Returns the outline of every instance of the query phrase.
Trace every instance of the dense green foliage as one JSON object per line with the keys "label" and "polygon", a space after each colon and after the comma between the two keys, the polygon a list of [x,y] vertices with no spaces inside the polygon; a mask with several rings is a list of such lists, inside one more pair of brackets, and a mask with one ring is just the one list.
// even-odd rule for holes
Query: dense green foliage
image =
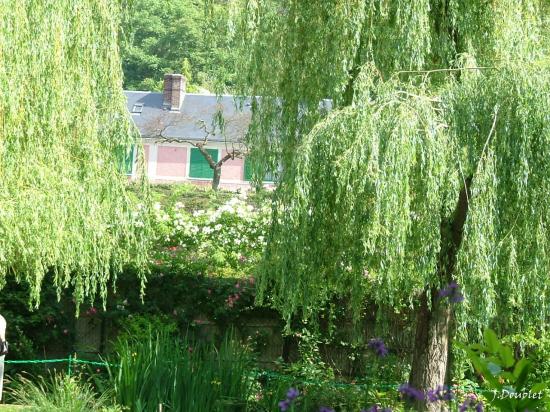
{"label": "dense green foliage", "polygon": [[[275,312],[254,307],[255,283],[247,278],[259,261],[260,250],[254,241],[259,235],[252,236],[259,228],[266,229],[266,215],[261,206],[263,196],[236,196],[231,193],[180,185],[154,187],[153,195],[159,203],[152,209],[155,221],[157,250],[150,264],[150,271],[143,301],[140,295],[140,281],[131,270],[118,276],[116,293],[109,293],[106,310],[91,307],[81,315],[97,327],[103,323],[107,327],[106,336],[118,329],[122,342],[147,345],[151,336],[150,331],[165,331],[175,336],[183,332],[196,337],[213,336],[233,326],[253,352],[252,357],[265,360],[262,356],[272,340],[280,340],[278,326],[271,332],[249,326],[247,319],[279,320]],[[394,411],[404,410],[395,389],[406,380],[410,365],[404,360],[409,352],[405,347],[400,347],[395,335],[385,339],[390,354],[380,359],[366,344],[349,344],[344,310],[334,310],[338,325],[330,334],[310,333],[306,324],[294,323],[295,332],[285,338],[292,349],[285,359],[271,364],[275,371],[262,372],[254,361],[249,365],[246,374],[251,377],[251,392],[248,398],[249,410],[276,412],[289,387],[297,387],[302,394],[294,403],[296,411],[318,411],[320,406],[327,405],[342,411],[357,411],[374,404],[391,406]],[[55,301],[55,288],[50,285],[42,287],[41,311],[29,312],[25,306],[28,293],[22,285],[13,285],[11,281],[0,298],[0,307],[10,320],[10,359],[32,359],[53,356],[51,351],[62,354],[70,353],[75,336],[73,310],[69,291],[63,295],[60,303]],[[533,375],[528,382],[547,381],[550,371],[548,364],[548,337],[535,337],[532,333],[528,336],[511,336],[506,338],[533,360]],[[77,370],[85,376],[93,376],[97,393],[101,393],[110,387],[102,371],[82,367]],[[47,384],[40,401],[65,400],[62,389]],[[31,369],[28,365],[8,365],[7,373],[13,377],[15,368],[36,374],[45,372],[43,364]],[[472,386],[470,390],[457,390],[455,406],[476,388],[471,382],[456,379],[456,384]],[[244,241],[239,245],[225,242],[235,229]],[[142,365],[134,361],[128,375],[143,373]],[[19,387],[38,395],[32,382],[24,381]],[[370,332],[384,332],[377,321]],[[475,375],[466,368],[465,377],[475,381]],[[400,327],[407,328],[407,318],[402,314],[398,318],[404,318]],[[109,351],[113,347],[106,341],[102,350]],[[157,363],[157,373],[162,373],[163,364]],[[79,352],[78,356],[88,358],[91,354]],[[488,401],[492,397],[490,392],[483,398]],[[60,370],[66,370],[66,364],[60,364]],[[224,229],[213,230],[220,223]],[[192,235],[193,226],[199,229]],[[246,255],[246,260],[235,258]],[[151,396],[144,391],[143,398]]]}
{"label": "dense green foliage", "polygon": [[403,410],[401,403],[395,399],[396,386],[358,385],[334,382],[334,377],[312,376],[296,367],[284,373],[276,373],[269,371],[260,372],[253,366],[250,348],[225,336],[217,346],[185,338],[175,339],[162,327],[155,332],[148,328],[132,337],[120,340],[113,362],[120,362],[120,367],[110,369],[112,383],[115,389],[117,403],[134,411],[156,411],[160,402],[170,409],[178,411],[191,410],[201,411],[236,410],[255,412],[274,412],[280,410],[278,405],[291,387],[297,387],[302,394],[294,401],[292,411],[317,412],[322,405],[329,405],[343,412],[359,412],[366,404],[381,403],[395,406],[395,411]]}
{"label": "dense green foliage", "polygon": [[4,284],[6,276],[11,275],[29,284],[32,299],[37,305],[42,281],[47,271],[52,270],[54,283],[59,289],[73,284],[77,302],[99,291],[104,298],[109,277],[131,262],[137,266],[144,265],[147,225],[136,231],[131,218],[132,203],[126,193],[127,177],[120,171],[125,156],[136,136],[125,106],[118,48],[119,3],[106,0],[82,1],[55,1],[27,2],[3,1],[0,6],[0,144],[0,284]]}
{"label": "dense green foliage", "polygon": [[121,341],[118,346],[116,361],[120,361],[120,366],[111,371],[113,384],[117,402],[133,411],[153,412],[158,410],[160,403],[175,411],[203,411],[208,412],[240,409],[244,411],[252,386],[250,375],[250,358],[245,349],[236,342],[226,337],[217,350],[213,345],[196,342],[186,339],[175,339],[162,331],[155,333],[150,330],[148,338],[140,340]]}
{"label": "dense green foliage", "polygon": [[[10,344],[9,349],[9,359],[32,359],[41,358],[46,351],[54,351],[58,353],[69,354],[71,350],[74,337],[75,307],[70,289],[63,291],[58,301],[56,288],[53,284],[53,276],[49,273],[45,278],[40,293],[40,310],[29,308],[28,299],[30,292],[29,284],[17,283],[14,278],[8,278],[0,296],[1,315],[8,321],[7,338]],[[6,365],[6,373],[12,375],[23,368],[26,372],[34,373],[39,371],[43,365],[22,366],[18,365]],[[135,284],[139,289],[139,280],[136,279]]]}
{"label": "dense green foliage", "polygon": [[[254,310],[254,268],[260,259],[263,246],[268,215],[262,195],[244,197],[222,191],[216,192],[189,185],[155,186],[150,193],[156,200],[150,218],[153,229],[150,256],[147,267],[147,283],[144,291],[141,286],[141,280],[135,268],[128,267],[116,278],[116,288],[110,288],[104,311],[99,301],[86,302],[81,312],[91,322],[111,324],[113,328],[123,330],[138,317],[145,319],[169,319],[182,330],[197,325],[205,317],[223,328],[238,324],[246,314]],[[65,356],[72,352],[75,339],[75,306],[72,287],[62,291],[59,302],[52,272],[45,277],[40,293],[40,306],[38,310],[28,307],[29,285],[9,277],[0,296],[1,313],[9,322],[10,359],[29,359],[42,358],[45,353]],[[41,366],[7,365],[7,373],[12,374],[17,370],[38,373]],[[140,225],[146,212],[141,208],[134,217],[136,224]],[[109,348],[109,336],[104,336],[103,349]]]}
{"label": "dense green foliage", "polygon": [[210,7],[206,7],[204,1],[190,0],[133,0],[129,4],[126,18],[122,27],[124,36],[121,45],[121,52],[125,78],[124,87],[131,90],[161,90],[164,73],[180,73],[186,75],[188,91],[197,91],[201,88],[222,91],[231,86],[234,80],[234,70],[232,63],[234,56],[230,51],[231,29],[229,25],[229,17],[232,7],[232,1],[209,1]]}
{"label": "dense green foliage", "polygon": [[[241,22],[243,55],[243,94],[263,96],[253,104],[254,116],[250,144],[259,160],[275,169],[282,164],[282,175],[258,294],[273,293],[273,302],[289,320],[297,311],[311,319],[335,296],[349,298],[349,305],[357,316],[361,314],[365,295],[398,307],[414,305],[417,296],[426,289],[437,291],[450,281],[441,270],[448,262],[440,254],[449,235],[442,228],[451,221],[462,190],[470,191],[465,232],[454,277],[463,286],[466,299],[460,310],[461,327],[498,320],[503,329],[533,324],[544,328],[548,313],[549,230],[550,210],[545,199],[549,191],[550,101],[547,91],[550,86],[546,49],[537,45],[544,39],[542,1],[450,2],[286,1],[273,6],[270,1],[250,0]],[[319,101],[331,97],[333,109],[329,115],[319,108]],[[438,68],[444,71],[409,73],[402,70],[428,70]]]}
{"label": "dense green foliage", "polygon": [[22,410],[26,411],[45,412],[121,412],[120,408],[112,405],[111,393],[105,392],[98,396],[95,390],[90,383],[81,381],[77,378],[63,375],[51,375],[48,379],[42,378],[35,382],[20,376],[15,386],[10,388],[9,395],[14,399],[16,403],[23,406]]}
{"label": "dense green foliage", "polygon": [[512,347],[499,341],[496,334],[490,328],[484,332],[484,339],[482,343],[463,347],[476,370],[482,376],[484,387],[493,394],[485,394],[491,405],[504,411],[517,412],[528,410],[540,410],[547,409],[550,405],[550,399],[547,395],[546,390],[549,382],[540,381],[535,383],[529,381],[533,371],[533,359],[526,357],[516,358]]}

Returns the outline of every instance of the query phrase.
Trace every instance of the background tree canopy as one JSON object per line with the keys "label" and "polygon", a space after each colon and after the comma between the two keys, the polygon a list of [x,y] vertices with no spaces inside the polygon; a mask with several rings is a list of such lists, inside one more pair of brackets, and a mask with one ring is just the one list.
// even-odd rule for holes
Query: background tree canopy
{"label": "background tree canopy", "polygon": [[133,90],[161,90],[164,73],[176,72],[184,74],[187,78],[189,91],[198,91],[203,89],[223,91],[231,86],[234,80],[233,55],[230,48],[232,36],[228,18],[234,5],[232,1],[209,0],[206,5],[204,0],[135,0],[130,3],[122,28],[124,36],[121,45],[123,67],[125,78],[124,87]]}
{"label": "background tree canopy", "polygon": [[31,299],[37,306],[42,279],[47,271],[54,271],[54,282],[58,289],[73,285],[77,302],[95,295],[99,289],[104,298],[109,279],[128,263],[141,267],[146,261],[147,224],[142,222],[136,225],[132,216],[135,205],[126,193],[127,179],[121,167],[137,134],[128,116],[122,89],[122,74],[118,50],[119,3],[108,0],[79,1],[75,0],[35,2],[2,1],[0,7],[0,143],[0,283],[4,284],[6,276],[10,275],[31,285]]}

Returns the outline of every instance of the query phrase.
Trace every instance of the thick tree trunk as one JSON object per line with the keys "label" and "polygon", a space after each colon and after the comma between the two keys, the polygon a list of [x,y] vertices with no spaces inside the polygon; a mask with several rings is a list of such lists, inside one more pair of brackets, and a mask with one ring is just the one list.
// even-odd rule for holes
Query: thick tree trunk
{"label": "thick tree trunk", "polygon": [[213,170],[214,171],[212,183],[212,189],[214,190],[218,190],[220,182],[221,176],[221,167],[216,166]]}
{"label": "thick tree trunk", "polygon": [[[411,373],[409,381],[410,385],[425,392],[430,389],[437,389],[437,387],[448,383],[450,376],[448,372],[451,342],[451,324],[452,316],[451,305],[447,298],[443,300],[439,298],[439,290],[435,287],[425,289],[421,296],[417,314],[415,343],[414,347]],[[458,253],[462,242],[464,226],[468,212],[468,202],[472,178],[467,178],[464,183],[464,187],[460,193],[454,213],[450,220],[441,224],[441,248],[438,265],[438,274],[441,285],[445,285],[451,282],[454,275]],[[429,404],[422,402],[416,402],[415,409],[419,411],[439,412],[448,410],[444,402],[437,402]]]}
{"label": "thick tree trunk", "polygon": [[[410,379],[411,386],[426,391],[445,384],[447,374],[448,354],[449,348],[451,312],[449,305],[443,302],[436,302],[438,290],[431,290],[431,297],[427,296],[429,293],[427,289],[422,295],[420,305],[417,316],[416,335],[415,339],[413,360]],[[415,406],[418,411],[426,410],[431,412],[448,410],[442,402],[427,404],[418,401]],[[431,310],[428,306],[428,300],[431,300]]]}

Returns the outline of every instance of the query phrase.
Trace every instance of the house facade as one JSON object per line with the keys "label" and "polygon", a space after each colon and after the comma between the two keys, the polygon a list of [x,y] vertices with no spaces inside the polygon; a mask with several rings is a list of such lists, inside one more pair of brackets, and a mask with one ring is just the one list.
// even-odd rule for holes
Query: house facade
{"label": "house facade", "polygon": [[[164,92],[125,91],[127,106],[133,120],[140,132],[144,148],[147,178],[153,183],[169,183],[186,182],[210,186],[213,178],[213,170],[198,146],[202,146],[216,163],[228,155],[229,159],[224,162],[221,168],[220,187],[233,190],[250,188],[251,169],[246,158],[246,150],[243,141],[250,122],[250,109],[245,102],[240,109],[233,96],[222,96],[186,93],[185,78],[179,74],[167,74],[164,79]],[[137,177],[136,152],[134,153],[127,170],[132,179]],[[270,186],[272,182],[267,181],[265,185]]]}

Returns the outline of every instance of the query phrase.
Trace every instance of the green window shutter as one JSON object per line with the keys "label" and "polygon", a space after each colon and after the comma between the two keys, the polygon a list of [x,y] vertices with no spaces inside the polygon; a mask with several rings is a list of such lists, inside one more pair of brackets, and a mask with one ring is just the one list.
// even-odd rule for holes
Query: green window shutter
{"label": "green window shutter", "polygon": [[128,175],[132,174],[133,165],[134,161],[134,145],[127,149],[120,147],[115,150],[117,166],[119,171]]}
{"label": "green window shutter", "polygon": [[132,145],[129,151],[126,155],[124,161],[124,169],[127,175],[131,175],[132,174],[134,159],[134,145]]}
{"label": "green window shutter", "polygon": [[250,181],[252,178],[252,168],[249,161],[246,159],[245,158],[244,167],[244,180],[246,181]]}
{"label": "green window shutter", "polygon": [[[198,178],[213,179],[213,169],[211,169],[207,161],[202,154],[198,148],[191,148],[190,162],[189,177],[194,178]],[[206,150],[216,163],[218,160],[218,149],[206,149]]]}
{"label": "green window shutter", "polygon": [[[251,164],[251,162],[246,159],[245,158],[244,171],[244,180],[246,181],[250,181],[252,180],[253,168]],[[263,181],[266,182],[273,182],[274,180],[273,175],[270,173],[266,173],[264,176]]]}

